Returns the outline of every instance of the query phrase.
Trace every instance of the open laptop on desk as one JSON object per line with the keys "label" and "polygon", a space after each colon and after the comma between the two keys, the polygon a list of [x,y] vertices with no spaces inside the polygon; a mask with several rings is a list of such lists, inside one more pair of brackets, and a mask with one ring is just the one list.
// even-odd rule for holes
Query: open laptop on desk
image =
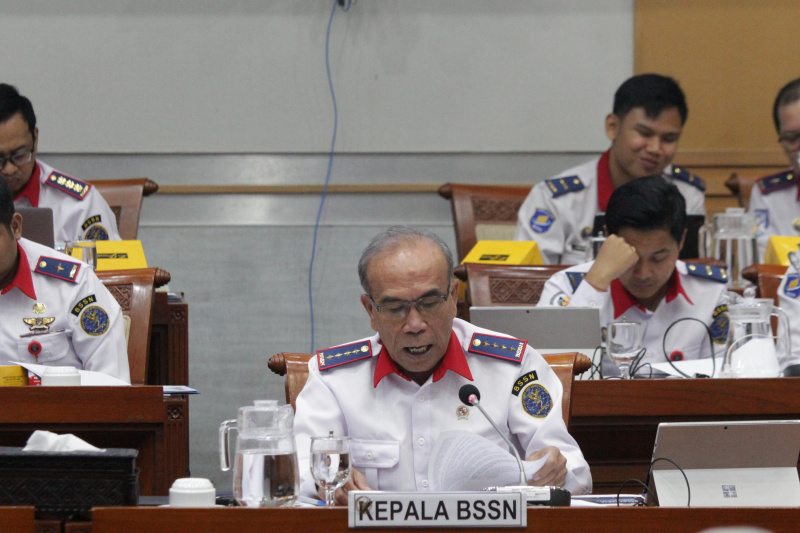
{"label": "open laptop on desk", "polygon": [[[527,340],[529,345],[542,354],[579,351],[592,358],[596,349],[601,343],[599,309],[584,307],[544,307],[522,306],[472,306],[470,310],[470,321],[474,325],[506,334],[518,338]],[[600,364],[600,354],[599,350],[593,363]]]}
{"label": "open laptop on desk", "polygon": [[660,507],[686,507],[688,502],[687,479],[691,492],[690,507],[800,507],[800,481],[797,468],[800,451],[800,420],[778,420],[774,421],[755,421],[664,423],[659,424],[652,458],[667,458],[680,465],[687,478],[668,461],[658,461],[653,466],[652,477]]}
{"label": "open laptop on desk", "polygon": [[37,243],[53,248],[55,243],[54,240],[54,232],[53,213],[51,208],[29,207],[14,208],[23,217],[22,237]]}

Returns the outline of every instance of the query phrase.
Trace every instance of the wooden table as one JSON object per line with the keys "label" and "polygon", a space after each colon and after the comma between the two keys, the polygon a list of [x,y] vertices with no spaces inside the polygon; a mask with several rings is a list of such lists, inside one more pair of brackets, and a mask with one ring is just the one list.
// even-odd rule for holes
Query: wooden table
{"label": "wooden table", "polygon": [[[659,422],[730,420],[800,419],[800,378],[778,378],[774,379],[684,379],[575,381],[572,388],[570,431],[578,442],[591,468],[595,493],[615,493],[622,482],[632,478],[644,481],[651,460],[657,426]],[[632,484],[626,491],[639,492],[638,488]],[[800,532],[800,521],[796,529]]]}
{"label": "wooden table", "polygon": [[140,469],[139,482],[141,495],[166,495],[174,479],[187,476],[189,463],[188,400],[184,395],[164,396],[161,386],[104,387],[0,387],[0,446],[23,446],[32,432],[38,429],[60,433],[71,433],[98,447],[134,448],[140,451],[135,463]]}
{"label": "wooden table", "polygon": [[[64,530],[73,533],[108,533],[124,531],[145,531],[149,533],[195,533],[199,531],[210,533],[250,533],[281,532],[348,533],[347,509],[343,508],[321,509],[248,509],[244,508],[190,509],[141,508],[99,508],[94,510],[91,527]],[[758,508],[743,509],[695,508],[688,509],[644,508],[528,508],[527,531],[546,532],[586,532],[615,533],[631,531],[682,533],[694,533],[713,526],[749,524],[763,527],[775,533],[796,533],[800,522],[800,509]],[[370,529],[370,531],[417,532],[441,532],[443,528],[383,529]],[[477,533],[500,530],[492,529],[488,523],[486,528],[461,530]]]}

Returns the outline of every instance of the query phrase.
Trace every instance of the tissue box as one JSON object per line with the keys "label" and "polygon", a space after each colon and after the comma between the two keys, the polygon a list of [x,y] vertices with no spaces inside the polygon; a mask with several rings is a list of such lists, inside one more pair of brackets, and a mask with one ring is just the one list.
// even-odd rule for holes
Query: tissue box
{"label": "tissue box", "polygon": [[103,452],[23,452],[21,448],[11,447],[0,447],[0,506],[34,505],[38,513],[65,515],[88,512],[94,506],[132,506],[138,503],[138,472],[134,464],[139,451],[132,449],[120,449],[110,448]]}

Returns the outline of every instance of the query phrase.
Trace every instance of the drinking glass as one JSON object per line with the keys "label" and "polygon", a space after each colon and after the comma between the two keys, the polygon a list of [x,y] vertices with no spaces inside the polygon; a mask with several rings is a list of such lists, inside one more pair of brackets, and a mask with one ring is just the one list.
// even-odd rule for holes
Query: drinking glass
{"label": "drinking glass", "polygon": [[97,254],[95,241],[89,240],[82,240],[80,241],[70,241],[65,243],[65,248],[64,253],[82,261],[88,264],[92,270],[96,270],[97,264]]}
{"label": "drinking glass", "polygon": [[275,435],[263,430],[254,430],[250,431],[240,431],[237,440],[237,450],[234,471],[233,489],[234,497],[239,505],[247,507],[277,507],[292,506],[296,500],[299,492],[299,480],[295,440],[293,435]]}
{"label": "drinking glass", "polygon": [[331,431],[327,437],[312,437],[310,446],[311,460],[311,472],[316,484],[324,489],[326,506],[331,506],[335,504],[334,494],[336,489],[344,485],[350,476],[351,470],[350,437],[335,437]]}
{"label": "drinking glass", "polygon": [[613,322],[608,325],[607,342],[607,351],[610,357],[620,370],[622,379],[631,379],[630,368],[634,360],[642,349],[642,331],[641,324],[636,322]]}

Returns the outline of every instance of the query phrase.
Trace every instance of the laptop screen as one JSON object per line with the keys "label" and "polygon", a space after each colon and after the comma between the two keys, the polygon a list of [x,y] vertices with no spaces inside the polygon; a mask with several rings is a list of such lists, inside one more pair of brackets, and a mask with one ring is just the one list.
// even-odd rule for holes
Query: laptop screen
{"label": "laptop screen", "polygon": [[22,236],[31,241],[53,248],[54,246],[54,232],[53,213],[51,208],[33,207],[21,207],[14,210],[22,215],[23,222],[22,227]]}

